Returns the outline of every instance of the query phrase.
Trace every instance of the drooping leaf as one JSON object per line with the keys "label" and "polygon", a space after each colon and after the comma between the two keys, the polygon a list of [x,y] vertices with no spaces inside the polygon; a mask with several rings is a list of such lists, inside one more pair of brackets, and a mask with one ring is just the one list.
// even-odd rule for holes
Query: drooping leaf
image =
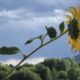
{"label": "drooping leaf", "polygon": [[65,28],[64,22],[62,22],[59,26],[60,31],[62,34]]}
{"label": "drooping leaf", "polygon": [[20,50],[16,47],[4,47],[6,46],[0,48],[0,54],[3,55],[10,55],[17,54],[19,51]]}
{"label": "drooping leaf", "polygon": [[26,45],[32,43],[34,39],[30,39],[26,41],[25,44]]}
{"label": "drooping leaf", "polygon": [[54,38],[58,35],[57,34],[56,30],[52,27],[48,27],[46,26],[47,33],[50,38]]}

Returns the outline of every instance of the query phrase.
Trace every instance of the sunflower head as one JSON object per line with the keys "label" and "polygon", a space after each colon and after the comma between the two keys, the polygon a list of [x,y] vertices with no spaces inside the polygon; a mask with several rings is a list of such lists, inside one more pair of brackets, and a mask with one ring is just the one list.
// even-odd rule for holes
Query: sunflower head
{"label": "sunflower head", "polygon": [[79,31],[77,25],[77,20],[75,18],[71,21],[70,22],[68,25],[68,29],[69,31],[68,36],[69,34],[71,38],[77,40],[79,36]]}
{"label": "sunflower head", "polygon": [[72,15],[68,15],[66,16],[68,19],[68,21],[67,21],[69,33],[68,34],[68,41],[71,45],[71,48],[76,51],[80,51],[80,35],[79,37],[80,33],[79,30],[80,32],[80,7],[76,8],[72,7],[69,9],[68,8],[68,12]]}

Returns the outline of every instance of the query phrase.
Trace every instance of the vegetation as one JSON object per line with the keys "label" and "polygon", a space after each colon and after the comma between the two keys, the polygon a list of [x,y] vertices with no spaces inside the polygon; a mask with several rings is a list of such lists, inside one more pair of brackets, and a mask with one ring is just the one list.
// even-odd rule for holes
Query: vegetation
{"label": "vegetation", "polygon": [[[49,59],[43,60],[45,61],[35,65],[29,64],[26,63],[18,67],[14,72],[15,73],[12,73],[10,77],[9,76],[8,80],[80,80],[80,63],[75,61],[75,60],[71,58],[72,59]],[[0,64],[0,80],[15,66],[12,65],[4,65]]]}

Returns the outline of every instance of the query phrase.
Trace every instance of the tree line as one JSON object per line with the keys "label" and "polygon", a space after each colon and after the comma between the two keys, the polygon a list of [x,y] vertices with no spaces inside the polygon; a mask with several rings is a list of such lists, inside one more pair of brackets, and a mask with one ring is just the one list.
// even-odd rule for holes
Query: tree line
{"label": "tree line", "polygon": [[[30,64],[26,63],[22,65],[17,68],[16,69],[11,75],[8,80],[80,80],[80,62],[76,62],[73,58],[69,59],[47,59],[42,62],[35,65]],[[2,80],[6,75],[14,66],[12,65],[6,65],[0,64],[0,80]]]}

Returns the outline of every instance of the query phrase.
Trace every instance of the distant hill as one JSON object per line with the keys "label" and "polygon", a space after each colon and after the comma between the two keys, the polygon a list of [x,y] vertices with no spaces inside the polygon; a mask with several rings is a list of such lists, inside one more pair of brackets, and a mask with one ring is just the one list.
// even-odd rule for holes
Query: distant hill
{"label": "distant hill", "polygon": [[[77,61],[80,61],[80,54],[77,55],[71,58],[74,58],[76,62]],[[66,59],[70,59],[70,57],[66,57]]]}
{"label": "distant hill", "polygon": [[74,57],[74,58],[76,61],[80,61],[80,54],[79,54]]}

